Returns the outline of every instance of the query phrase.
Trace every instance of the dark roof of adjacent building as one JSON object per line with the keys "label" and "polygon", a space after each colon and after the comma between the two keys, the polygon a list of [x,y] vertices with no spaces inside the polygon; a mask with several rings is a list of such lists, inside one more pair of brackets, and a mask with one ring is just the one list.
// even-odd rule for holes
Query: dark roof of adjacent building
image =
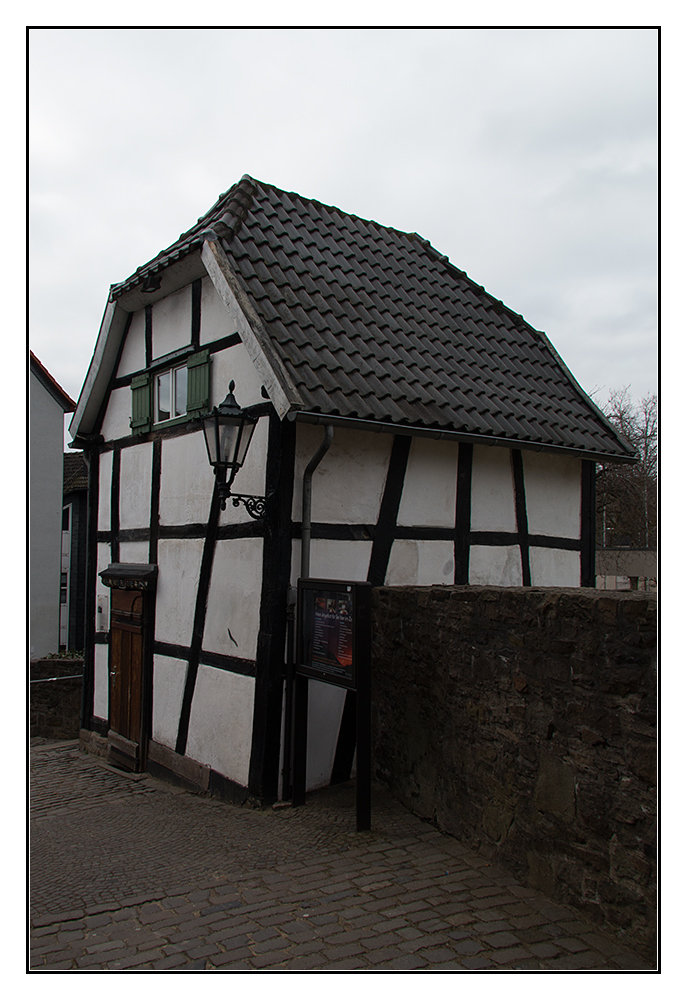
{"label": "dark roof of adjacent building", "polygon": [[88,488],[88,470],[86,460],[83,452],[73,452],[71,453],[65,453],[63,457],[63,493],[65,494],[79,490],[84,490]]}
{"label": "dark roof of adjacent building", "polygon": [[30,351],[30,370],[39,381],[66,413],[75,411],[76,404],[71,398],[42,364],[33,352],[34,351]]}
{"label": "dark roof of adjacent building", "polygon": [[244,176],[187,233],[126,281],[110,289],[114,299],[196,249],[204,239],[219,239],[231,266],[245,290],[301,400],[301,412],[453,434],[495,443],[550,448],[588,455],[627,459],[634,453],[576,382],[545,335],[484,290],[417,234],[401,232]]}

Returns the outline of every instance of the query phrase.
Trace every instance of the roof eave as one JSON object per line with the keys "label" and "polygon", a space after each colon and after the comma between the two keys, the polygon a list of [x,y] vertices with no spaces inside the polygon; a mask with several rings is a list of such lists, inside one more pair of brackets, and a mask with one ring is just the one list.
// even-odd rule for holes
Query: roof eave
{"label": "roof eave", "polygon": [[122,336],[126,325],[127,313],[118,303],[110,299],[107,303],[96,344],[74,414],[69,426],[69,432],[74,440],[78,438],[83,440],[92,434],[117,361]]}
{"label": "roof eave", "polygon": [[602,463],[609,462],[625,464],[635,464],[638,460],[636,456],[625,456],[538,442],[528,442],[510,438],[472,434],[455,430],[364,419],[309,411],[299,410],[289,414],[289,419],[319,425],[327,424],[377,433],[385,433],[469,443],[492,447],[501,447],[549,453]]}
{"label": "roof eave", "polygon": [[281,420],[303,404],[303,400],[293,384],[255,308],[250,296],[233,270],[218,238],[212,238],[215,234],[207,234],[201,254],[201,258],[215,289],[230,312],[235,301],[246,319],[247,326],[241,335],[244,345],[261,378],[278,415]]}

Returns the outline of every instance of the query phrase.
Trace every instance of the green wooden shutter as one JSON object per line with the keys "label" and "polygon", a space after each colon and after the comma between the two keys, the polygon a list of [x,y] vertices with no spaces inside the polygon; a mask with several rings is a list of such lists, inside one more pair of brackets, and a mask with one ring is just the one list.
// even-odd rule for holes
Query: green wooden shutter
{"label": "green wooden shutter", "polygon": [[132,394],[132,417],[130,423],[131,428],[134,433],[144,433],[150,430],[152,415],[151,378],[149,372],[133,377],[131,382]]}
{"label": "green wooden shutter", "polygon": [[210,410],[210,352],[206,349],[193,355],[187,362],[188,375],[187,398],[187,413],[194,415]]}

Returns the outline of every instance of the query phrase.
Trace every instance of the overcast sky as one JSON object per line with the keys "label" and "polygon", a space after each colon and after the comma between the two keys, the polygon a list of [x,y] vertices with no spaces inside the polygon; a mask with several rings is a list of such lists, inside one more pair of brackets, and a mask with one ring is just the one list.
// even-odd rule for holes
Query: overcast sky
{"label": "overcast sky", "polygon": [[397,229],[418,232],[458,267],[547,335],[584,389],[603,402],[609,389],[629,385],[635,398],[656,390],[657,31],[637,28],[199,29],[31,29],[29,40],[30,347],[66,391],[77,399],[93,351],[110,284],[124,279],[190,227],[243,173]]}

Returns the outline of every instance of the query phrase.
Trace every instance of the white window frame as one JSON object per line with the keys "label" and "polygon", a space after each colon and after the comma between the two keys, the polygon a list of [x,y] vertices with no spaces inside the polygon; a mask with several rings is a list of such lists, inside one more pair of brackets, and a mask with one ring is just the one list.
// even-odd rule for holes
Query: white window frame
{"label": "white window frame", "polygon": [[[187,364],[182,364],[154,374],[154,423],[163,423],[186,415],[187,411],[188,387],[188,371]],[[163,401],[168,404],[168,409],[161,405],[161,383],[164,378],[169,378],[167,399]],[[183,377],[180,381],[179,374],[183,372]]]}

